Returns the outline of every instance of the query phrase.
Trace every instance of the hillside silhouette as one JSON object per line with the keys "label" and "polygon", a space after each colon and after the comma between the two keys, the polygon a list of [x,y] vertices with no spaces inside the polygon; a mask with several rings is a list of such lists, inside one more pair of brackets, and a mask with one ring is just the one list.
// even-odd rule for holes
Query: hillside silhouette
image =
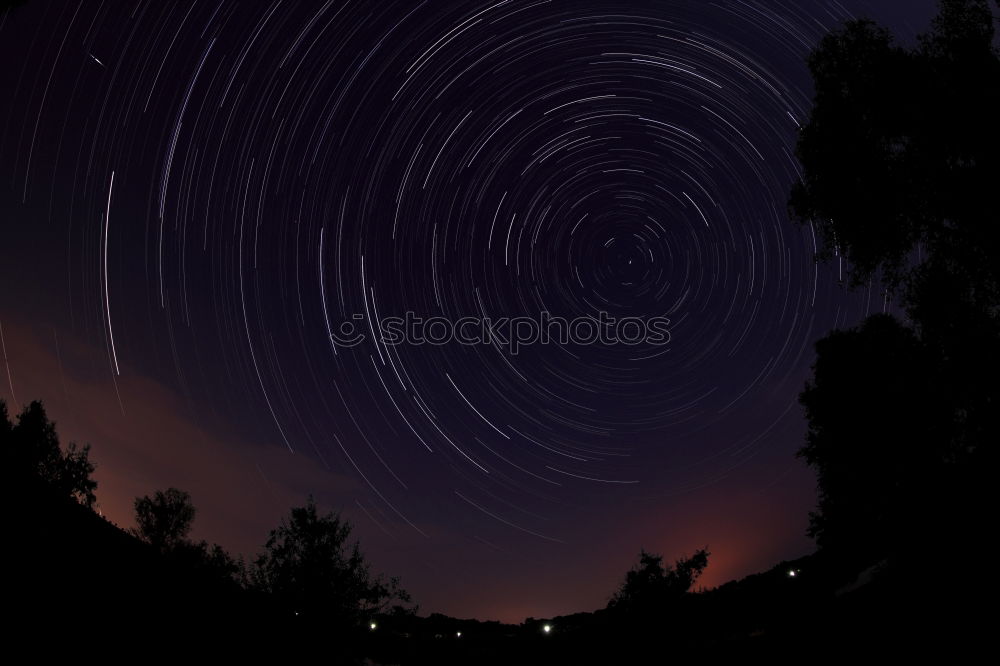
{"label": "hillside silhouette", "polygon": [[[518,625],[437,615],[419,616],[397,580],[371,574],[357,543],[350,544],[350,526],[334,514],[322,514],[312,501],[294,510],[271,534],[254,563],[235,559],[219,547],[186,538],[197,514],[190,495],[173,487],[136,499],[137,528],[121,529],[92,510],[96,491],[88,449],[62,448],[41,403],[31,403],[11,425],[0,401],[2,450],[11,458],[30,462],[9,470],[22,475],[12,480],[21,490],[11,533],[16,535],[7,584],[11,607],[19,609],[13,624],[24,638],[58,626],[62,636],[91,641],[144,641],[152,626],[169,653],[204,646],[283,659],[323,655],[337,663],[352,663],[467,664],[623,663],[653,652],[678,656],[794,655],[817,644],[829,644],[833,652],[845,646],[829,642],[836,635],[888,645],[908,637],[915,614],[902,614],[895,579],[878,579],[868,571],[845,583],[843,564],[824,551],[709,590],[695,590],[696,579],[711,561],[706,548],[665,566],[662,556],[643,551],[601,610],[551,618],[528,618]],[[87,471],[70,482],[59,470],[75,466]],[[937,622],[935,631],[949,629]]]}

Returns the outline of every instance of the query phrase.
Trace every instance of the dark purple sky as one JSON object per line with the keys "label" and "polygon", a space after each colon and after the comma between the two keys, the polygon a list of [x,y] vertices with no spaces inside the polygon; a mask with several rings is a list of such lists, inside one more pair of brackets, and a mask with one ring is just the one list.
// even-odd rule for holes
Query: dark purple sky
{"label": "dark purple sky", "polygon": [[[809,78],[803,59],[821,34],[849,16],[871,15],[909,39],[928,24],[930,0],[571,2],[332,2],[326,3],[29,3],[0,18],[3,99],[0,103],[0,319],[5,357],[0,394],[13,408],[41,397],[65,438],[93,443],[102,512],[127,526],[133,496],[173,485],[190,491],[199,509],[195,535],[252,555],[284,512],[311,493],[326,507],[344,511],[376,568],[398,575],[424,611],[513,621],[601,607],[642,546],[672,559],[707,545],[713,554],[703,583],[711,586],[810,551],[804,530],[814,498],[812,474],[794,456],[805,431],[796,397],[808,374],[814,339],[885,306],[878,291],[846,293],[837,284],[839,266],[814,266],[812,230],[792,225],[785,213],[797,126],[808,118]],[[563,317],[669,317],[671,344],[527,344],[516,354],[494,345],[424,344],[336,346],[328,335],[340,325],[392,317],[537,317],[544,311]]]}

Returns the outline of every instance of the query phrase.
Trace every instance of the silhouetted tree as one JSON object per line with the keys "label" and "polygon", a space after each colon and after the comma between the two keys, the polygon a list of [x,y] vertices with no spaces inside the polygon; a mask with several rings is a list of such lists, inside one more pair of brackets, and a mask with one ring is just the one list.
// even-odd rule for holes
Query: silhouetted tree
{"label": "silhouetted tree", "polygon": [[800,453],[818,472],[820,503],[810,528],[822,547],[837,549],[859,561],[891,556],[927,563],[946,555],[949,547],[981,530],[987,498],[986,451],[1000,441],[1000,383],[1000,241],[996,196],[1000,174],[1000,58],[994,39],[994,18],[987,0],[941,0],[939,15],[914,48],[898,47],[886,30],[869,21],[855,21],[826,36],[808,60],[815,84],[815,105],[796,147],[804,172],[789,201],[797,220],[815,225],[824,241],[821,258],[839,256],[847,260],[853,286],[879,280],[900,299],[913,328],[881,316],[855,330],[838,332],[818,344],[814,378],[800,398],[810,419],[807,443]]}
{"label": "silhouetted tree", "polygon": [[196,513],[190,494],[172,487],[164,491],[157,491],[151,496],[137,497],[134,502],[137,527],[132,529],[131,533],[152,546],[162,555],[175,564],[192,571],[199,571],[213,578],[234,582],[241,569],[241,562],[237,562],[218,544],[209,544],[206,540],[194,541],[188,539]]}
{"label": "silhouetted tree", "polygon": [[808,420],[807,444],[798,453],[817,471],[820,494],[818,510],[811,516],[810,533],[822,548],[830,548],[862,566],[878,561],[913,540],[934,524],[936,500],[927,501],[927,490],[941,483],[941,467],[946,454],[951,424],[950,397],[937,386],[932,357],[915,333],[890,315],[874,315],[859,328],[835,332],[817,343],[813,377],[800,397]]}
{"label": "silhouetted tree", "polygon": [[880,271],[891,286],[906,286],[919,262],[911,255],[919,249],[920,259],[940,261],[967,274],[977,287],[977,298],[996,302],[1000,265],[996,260],[1000,232],[995,221],[995,186],[1000,170],[1000,60],[993,44],[993,18],[985,0],[945,0],[929,34],[922,37],[917,48],[908,50],[894,45],[889,32],[869,21],[855,21],[825,37],[808,60],[815,86],[815,105],[796,146],[804,176],[791,195],[791,209],[798,220],[815,224],[825,240],[825,257],[840,252],[850,261],[854,282],[861,284]]}
{"label": "silhouetted tree", "polygon": [[608,610],[644,616],[657,615],[674,602],[688,592],[694,583],[708,565],[709,552],[705,549],[699,549],[691,557],[678,559],[673,566],[664,567],[662,556],[641,551],[638,564],[626,573],[624,582],[613,595],[608,604]]}
{"label": "silhouetted tree", "polygon": [[185,541],[193,522],[196,512],[189,493],[172,487],[164,491],[156,491],[152,497],[146,496],[135,498],[134,505],[137,527],[134,531],[135,535],[150,544],[159,551],[164,552],[173,549]]}
{"label": "silhouetted tree", "polygon": [[335,514],[320,515],[311,497],[305,507],[293,508],[289,517],[271,532],[264,551],[255,560],[251,576],[255,587],[272,595],[276,602],[288,612],[298,614],[307,619],[329,621],[335,629],[356,629],[390,607],[394,601],[410,602],[409,595],[401,589],[397,578],[384,579],[381,575],[373,576],[357,542],[349,544],[351,525]]}
{"label": "silhouetted tree", "polygon": [[41,402],[33,401],[19,414],[16,425],[10,423],[5,404],[0,400],[0,439],[9,470],[13,475],[13,483],[23,492],[38,489],[65,497],[71,497],[88,507],[92,506],[96,500],[95,491],[98,483],[91,476],[95,467],[89,460],[90,445],[79,448],[71,442],[64,453],[61,449],[54,423],[48,417]]}

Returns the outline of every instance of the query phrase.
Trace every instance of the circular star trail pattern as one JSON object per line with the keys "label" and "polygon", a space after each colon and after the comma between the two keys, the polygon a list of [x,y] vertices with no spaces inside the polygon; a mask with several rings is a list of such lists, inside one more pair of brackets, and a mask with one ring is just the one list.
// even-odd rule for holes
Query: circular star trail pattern
{"label": "circular star trail pattern", "polygon": [[[837,285],[839,266],[816,267],[814,234],[789,222],[785,202],[796,173],[793,142],[810,106],[804,58],[819,36],[851,14],[837,2],[376,2],[146,3],[127,7],[51,5],[28,53],[38,68],[15,69],[24,107],[8,117],[4,147],[15,193],[63,224],[72,321],[107,351],[106,379],[132,372],[158,373],[247,436],[310,458],[316,466],[358,480],[357,503],[384,532],[423,538],[444,523],[491,546],[510,540],[572,541],[580,530],[564,528],[566,515],[598,505],[631,510],[721,482],[763,454],[786,468],[802,431],[796,402],[817,336],[884,306],[878,293],[844,294]],[[381,344],[370,323],[409,312],[422,318],[595,317],[602,311],[614,317],[669,317],[670,344],[528,344],[513,354],[501,344]],[[336,346],[330,338],[346,322],[367,338],[355,347]]]}

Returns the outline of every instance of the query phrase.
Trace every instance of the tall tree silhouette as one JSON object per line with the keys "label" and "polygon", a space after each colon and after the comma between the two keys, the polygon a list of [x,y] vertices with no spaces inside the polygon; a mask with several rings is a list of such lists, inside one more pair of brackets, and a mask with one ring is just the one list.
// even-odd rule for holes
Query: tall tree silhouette
{"label": "tall tree silhouette", "polygon": [[796,147],[803,169],[802,181],[793,189],[790,204],[797,219],[815,224],[825,240],[826,256],[841,252],[850,262],[855,283],[864,283],[880,270],[891,286],[908,286],[920,264],[911,254],[919,249],[921,259],[939,261],[964,274],[978,286],[976,298],[996,302],[1000,267],[995,260],[1000,234],[995,223],[995,185],[1000,167],[1000,60],[993,44],[993,17],[985,0],[942,0],[940,14],[917,48],[907,50],[895,45],[889,32],[869,21],[856,21],[826,36],[808,60],[815,84],[815,105]]}
{"label": "tall tree silhouette", "polygon": [[949,398],[936,383],[936,376],[928,370],[934,360],[914,332],[889,315],[877,315],[866,320],[860,328],[835,332],[818,343],[813,378],[800,397],[808,420],[807,442],[799,454],[817,470],[820,491],[819,508],[812,516],[810,532],[820,545],[852,563],[867,566],[915,543],[933,525],[938,503],[926,491],[940,484],[941,463],[945,459],[951,424]]}
{"label": "tall tree silhouette", "polygon": [[0,400],[0,439],[8,470],[12,474],[11,483],[19,492],[27,493],[40,491],[74,499],[90,508],[95,503],[97,482],[92,477],[94,466],[89,457],[90,445],[80,448],[74,443],[70,443],[64,452],[61,448],[54,422],[49,419],[41,402],[33,401],[18,415],[16,424],[11,424],[5,404]]}
{"label": "tall tree silhouette", "polygon": [[939,14],[914,48],[898,47],[887,31],[868,21],[855,21],[825,37],[808,60],[815,84],[815,106],[796,147],[804,172],[789,201],[795,219],[815,225],[824,241],[821,257],[846,259],[853,286],[879,280],[899,298],[913,327],[879,316],[855,330],[835,333],[818,344],[814,378],[801,396],[809,421],[809,435],[801,454],[818,472],[821,502],[810,527],[821,545],[871,560],[886,556],[927,564],[980,531],[987,498],[986,454],[1000,439],[1000,387],[994,379],[1000,371],[1000,223],[996,205],[996,186],[1000,181],[1000,67],[990,4],[985,0],[941,0]]}
{"label": "tall tree silhouette", "polygon": [[410,602],[409,595],[399,587],[398,579],[373,575],[356,542],[349,543],[352,526],[334,513],[320,514],[311,497],[305,507],[295,507],[276,529],[272,530],[263,551],[255,561],[252,578],[258,588],[269,593],[287,612],[302,616],[304,620],[322,621],[337,630],[357,629],[370,620],[374,614],[385,611],[394,601]]}

